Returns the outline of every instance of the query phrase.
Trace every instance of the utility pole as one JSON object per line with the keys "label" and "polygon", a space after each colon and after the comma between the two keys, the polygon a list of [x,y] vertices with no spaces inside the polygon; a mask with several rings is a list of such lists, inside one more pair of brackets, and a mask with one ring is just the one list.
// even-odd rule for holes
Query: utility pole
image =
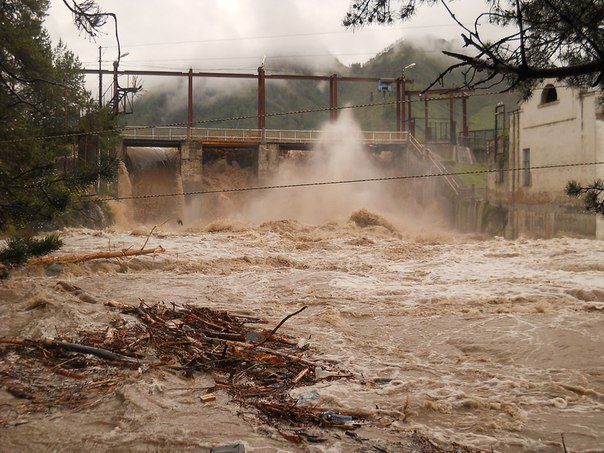
{"label": "utility pole", "polygon": [[63,127],[64,141],[63,145],[65,146],[65,151],[63,165],[63,176],[65,177],[67,174],[67,128],[68,124],[67,101],[67,91],[66,78],[67,77],[63,76]]}
{"label": "utility pole", "polygon": [[[102,70],[102,48],[103,47],[99,46],[99,57],[98,61],[99,65],[99,80],[98,97],[99,109],[103,109],[103,102]],[[96,194],[100,194],[101,180],[100,174],[101,160],[101,151],[100,138],[97,144],[96,156],[97,164]]]}
{"label": "utility pole", "polygon": [[99,57],[98,61],[99,65],[99,89],[98,96],[99,108],[103,108],[102,93],[103,86],[102,77],[102,48],[103,47],[99,46]]}
{"label": "utility pole", "polygon": [[113,101],[112,99],[113,114],[116,115],[119,113],[118,92],[118,67],[119,63],[118,60],[117,60],[113,62]]}
{"label": "utility pole", "polygon": [[456,128],[454,112],[454,98],[450,93],[449,95],[449,130],[450,140],[449,140],[451,144],[455,145],[457,144],[456,137]]}
{"label": "utility pole", "polygon": [[427,144],[431,138],[431,132],[429,126],[429,115],[428,98],[428,94],[427,92],[424,96],[424,142]]}
{"label": "utility pole", "polygon": [[405,103],[406,91],[406,80],[405,75],[403,70],[401,78],[401,130],[403,131],[407,131],[406,116],[406,107]]}

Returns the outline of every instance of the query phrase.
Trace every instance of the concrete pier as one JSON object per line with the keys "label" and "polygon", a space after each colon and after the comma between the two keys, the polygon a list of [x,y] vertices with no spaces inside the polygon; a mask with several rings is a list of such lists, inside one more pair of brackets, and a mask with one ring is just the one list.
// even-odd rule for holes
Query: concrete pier
{"label": "concrete pier", "polygon": [[277,171],[279,159],[280,145],[272,143],[274,144],[260,144],[258,148],[257,172],[259,183],[267,180]]}
{"label": "concrete pier", "polygon": [[183,182],[183,186],[186,191],[193,187],[197,187],[201,182],[203,167],[202,163],[203,157],[203,146],[200,142],[192,141],[185,141],[181,143],[180,150],[181,161],[180,166]]}

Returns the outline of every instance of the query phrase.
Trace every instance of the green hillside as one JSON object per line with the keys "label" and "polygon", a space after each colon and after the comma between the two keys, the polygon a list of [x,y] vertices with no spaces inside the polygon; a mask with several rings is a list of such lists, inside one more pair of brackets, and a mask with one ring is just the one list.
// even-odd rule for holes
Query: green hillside
{"label": "green hillside", "polygon": [[[222,80],[206,82],[195,78],[194,100],[194,117],[196,121],[212,121],[201,124],[206,127],[220,127],[256,128],[257,122],[255,118],[226,121],[213,120],[242,116],[254,116],[257,112],[257,89],[255,80],[243,81]],[[403,67],[411,63],[417,64],[406,73],[407,78],[414,81],[408,88],[415,90],[424,89],[452,61],[435,51],[428,51],[400,42],[391,46],[363,65],[344,66],[335,59],[330,66],[338,69],[323,72],[326,74],[336,72],[340,75],[383,77],[399,77]],[[124,121],[130,124],[166,124],[186,122],[186,87],[181,79],[179,87],[148,90],[136,100],[133,114],[125,117]],[[329,103],[327,82],[266,80],[266,114],[307,109],[326,108]],[[497,103],[504,102],[509,110],[514,108],[517,96],[509,94],[475,96],[468,100],[469,129],[487,129],[493,127],[494,109]],[[339,105],[394,101],[396,93],[387,94],[377,93],[375,83],[363,83],[339,82]],[[394,130],[396,126],[396,107],[388,105],[354,109],[353,114],[364,130]],[[267,128],[278,129],[316,129],[329,118],[327,112],[267,117]],[[429,107],[430,123],[435,121],[445,125],[449,118],[448,100],[430,102]],[[269,59],[267,66],[267,74],[288,73],[309,73],[294,61],[278,65],[272,65]],[[418,137],[423,137],[424,111],[423,102],[413,102],[412,107]],[[456,102],[455,114],[459,130],[461,127],[461,102]],[[461,83],[460,75],[447,78],[447,87]],[[437,42],[440,49],[450,47],[445,41]]]}

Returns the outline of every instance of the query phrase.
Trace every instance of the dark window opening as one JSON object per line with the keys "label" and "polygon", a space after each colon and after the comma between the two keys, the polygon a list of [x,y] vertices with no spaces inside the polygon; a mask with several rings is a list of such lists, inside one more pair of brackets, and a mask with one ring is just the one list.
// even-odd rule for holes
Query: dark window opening
{"label": "dark window opening", "polygon": [[553,85],[549,84],[544,87],[544,88],[541,95],[541,104],[545,104],[557,101],[558,99],[556,88]]}

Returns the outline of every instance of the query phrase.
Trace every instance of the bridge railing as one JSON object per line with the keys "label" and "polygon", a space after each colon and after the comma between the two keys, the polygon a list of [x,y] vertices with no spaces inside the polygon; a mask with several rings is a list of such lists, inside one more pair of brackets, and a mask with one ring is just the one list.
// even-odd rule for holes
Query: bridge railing
{"label": "bridge railing", "polygon": [[170,140],[184,140],[187,136],[187,127],[178,127],[160,126],[156,127],[138,126],[125,126],[121,134],[123,138],[130,139]]}
{"label": "bridge railing", "polygon": [[[201,128],[191,128],[191,139],[200,140],[207,139],[237,141],[253,141],[261,139],[261,131],[256,129],[223,129]],[[187,139],[186,135],[183,139]]]}
{"label": "bridge railing", "polygon": [[[203,128],[190,128],[191,139],[196,140],[243,141],[258,141],[263,139],[268,142],[281,143],[312,143],[317,142],[326,136],[327,132],[316,130],[273,130],[269,129],[263,131],[259,129],[225,129]],[[128,139],[155,140],[168,140],[181,141],[189,138],[187,127],[179,126],[159,126],[155,127],[133,126],[126,126],[122,133],[122,137]],[[410,135],[404,131],[362,131],[362,139],[365,143],[382,144],[389,144],[406,143]]]}

